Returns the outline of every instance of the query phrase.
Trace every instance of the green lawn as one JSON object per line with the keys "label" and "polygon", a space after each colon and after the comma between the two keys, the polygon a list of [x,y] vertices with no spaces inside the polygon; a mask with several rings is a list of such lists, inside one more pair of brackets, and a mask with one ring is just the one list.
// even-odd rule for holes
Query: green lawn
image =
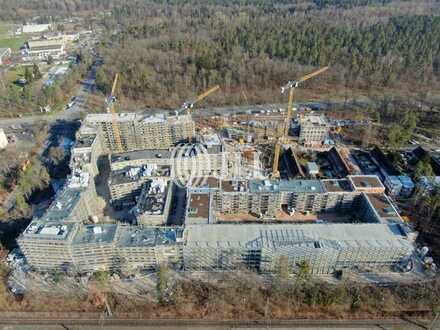
{"label": "green lawn", "polygon": [[11,27],[11,25],[7,23],[1,22],[0,23],[0,48],[10,48],[13,50],[18,50],[23,44],[26,40],[27,39],[23,36],[12,36],[8,34],[9,31]]}
{"label": "green lawn", "polygon": [[13,37],[11,38],[0,38],[0,48],[11,48],[11,50],[19,50],[21,46],[22,46],[26,39],[27,38],[21,37]]}

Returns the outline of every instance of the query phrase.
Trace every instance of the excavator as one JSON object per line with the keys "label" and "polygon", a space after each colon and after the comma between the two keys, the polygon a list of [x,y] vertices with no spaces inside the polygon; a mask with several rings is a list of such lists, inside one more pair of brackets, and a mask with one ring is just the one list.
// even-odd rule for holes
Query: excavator
{"label": "excavator", "polygon": [[287,84],[281,87],[281,93],[283,94],[287,91],[289,92],[288,97],[288,104],[284,127],[282,136],[278,138],[278,140],[275,146],[274,161],[273,159],[272,177],[279,177],[280,174],[278,170],[279,165],[279,161],[281,150],[282,144],[287,143],[288,139],[288,135],[290,124],[293,114],[293,104],[294,90],[300,86],[304,82],[326,71],[330,67],[326,66],[304,76],[298,80],[292,80],[287,82]]}

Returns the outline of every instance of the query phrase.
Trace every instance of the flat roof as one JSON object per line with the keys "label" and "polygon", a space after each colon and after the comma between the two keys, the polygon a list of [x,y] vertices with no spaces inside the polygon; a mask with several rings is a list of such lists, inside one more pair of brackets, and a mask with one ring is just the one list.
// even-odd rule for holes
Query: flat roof
{"label": "flat roof", "polygon": [[36,51],[53,50],[57,50],[62,48],[64,46],[60,44],[59,45],[55,45],[39,46],[34,46],[30,47],[30,51]]}
{"label": "flat roof", "polygon": [[380,188],[385,188],[379,178],[375,175],[356,175],[354,176],[348,176],[349,179],[352,183],[356,190],[357,189]]}
{"label": "flat roof", "polygon": [[82,189],[65,187],[58,193],[55,199],[45,213],[40,219],[40,220],[48,222],[53,221],[64,221],[69,220],[68,218],[80,200],[81,196]]}
{"label": "flat roof", "polygon": [[182,236],[182,228],[149,227],[131,226],[121,226],[119,230],[119,235],[117,244],[121,247],[134,247],[145,246],[168,245],[174,245]]}
{"label": "flat roof", "polygon": [[198,177],[192,178],[191,183],[188,188],[219,188],[220,186],[220,179],[213,177],[209,176],[211,177]]}
{"label": "flat roof", "polygon": [[327,192],[350,192],[354,191],[351,185],[349,180],[345,179],[323,179],[325,180],[321,180],[321,182]]}
{"label": "flat roof", "polygon": [[96,134],[89,134],[85,135],[86,134],[82,135],[75,140],[75,143],[73,148],[87,148],[91,147],[96,137]]}
{"label": "flat roof", "polygon": [[168,189],[170,189],[168,181],[161,179],[152,179],[146,181],[143,185],[143,187],[137,203],[136,208],[138,214],[161,215],[164,213],[164,208],[167,201],[167,195]]}
{"label": "flat roof", "polygon": [[254,193],[263,192],[281,192],[304,193],[323,193],[324,191],[322,184],[319,180],[279,180],[281,181],[273,180],[249,180],[249,188],[250,192]]}
{"label": "flat roof", "polygon": [[209,193],[191,193],[189,196],[190,199],[188,209],[188,217],[193,218],[208,218],[209,216],[209,206],[210,208],[209,202],[210,200]]}
{"label": "flat roof", "polygon": [[123,162],[132,160],[153,159],[170,159],[172,156],[172,151],[169,149],[146,149],[144,150],[140,150],[128,152],[120,153],[116,153],[111,155],[111,163]]}
{"label": "flat roof", "polygon": [[[162,114],[140,113],[129,113],[117,113],[117,122],[125,122],[132,121],[148,123],[166,122],[167,121],[172,124],[189,121],[193,121],[190,115],[168,116]],[[87,114],[85,121],[90,123],[111,122],[113,117],[112,113],[101,113],[97,114]]]}
{"label": "flat roof", "polygon": [[[143,167],[137,167],[129,166],[122,169],[114,170],[110,172],[109,179],[109,185],[114,185],[123,184],[131,182],[138,181],[142,177],[147,179],[149,177],[169,177],[170,175],[171,169],[169,165],[158,165],[155,169],[151,171],[151,175],[146,171],[141,168]],[[135,175],[130,175],[129,173],[132,169],[136,170],[139,169],[139,173]]]}
{"label": "flat roof", "polygon": [[327,121],[325,117],[326,116],[313,114],[309,115],[301,116],[299,120],[301,125],[308,124],[316,126],[325,126],[327,125]]}
{"label": "flat roof", "polygon": [[78,245],[81,244],[106,243],[114,241],[118,225],[116,224],[100,224],[98,225],[87,225],[81,226],[72,243]]}
{"label": "flat roof", "polygon": [[413,248],[412,244],[406,239],[405,231],[397,224],[375,224],[245,224],[224,224],[190,225],[186,226],[184,238],[186,245],[223,246],[237,246],[248,248],[266,246],[271,247],[291,245],[301,246],[341,248],[346,247],[360,247],[364,246],[368,248],[375,247],[402,247]]}
{"label": "flat roof", "polygon": [[23,237],[42,240],[60,240],[64,241],[68,239],[73,230],[78,224],[72,223],[66,223],[52,222],[50,223],[38,220],[33,220],[23,233]]}
{"label": "flat roof", "polygon": [[222,191],[227,192],[232,192],[247,191],[248,189],[248,182],[241,180],[222,180],[221,183],[221,187]]}
{"label": "flat roof", "polygon": [[221,145],[212,144],[206,147],[201,144],[195,144],[191,147],[185,144],[185,149],[177,147],[176,148],[162,149],[149,149],[139,150],[121,153],[112,154],[111,158],[111,162],[114,163],[123,162],[133,160],[144,160],[153,159],[157,160],[164,159],[171,159],[173,158],[177,160],[180,158],[193,157],[198,155],[202,155],[206,152],[209,154],[215,154],[220,153],[222,149]]}
{"label": "flat roof", "polygon": [[371,194],[366,194],[367,197],[373,207],[381,218],[400,218],[399,214],[398,214],[387,196],[383,194],[379,194],[369,193]]}

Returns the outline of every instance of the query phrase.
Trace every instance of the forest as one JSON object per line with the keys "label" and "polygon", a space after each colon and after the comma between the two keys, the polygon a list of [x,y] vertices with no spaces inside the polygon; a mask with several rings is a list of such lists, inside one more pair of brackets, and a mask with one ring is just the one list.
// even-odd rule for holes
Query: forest
{"label": "forest", "polygon": [[[430,91],[439,85],[440,65],[440,15],[398,15],[376,22],[359,24],[354,21],[350,24],[336,20],[330,23],[319,16],[319,10],[299,15],[280,6],[269,8],[255,4],[241,7],[221,5],[218,0],[216,5],[166,6],[137,7],[129,3],[112,9],[112,18],[105,22],[110,35],[101,49],[105,63],[98,75],[98,83],[107,94],[114,74],[118,72],[122,74],[121,94],[148,107],[174,107],[181,101],[215,84],[222,84],[224,93],[212,98],[214,104],[264,103],[283,101],[278,88],[288,80],[296,78],[316,67],[330,65],[331,70],[313,83],[314,93],[334,97],[340,95],[342,90],[359,91],[367,95],[382,90],[391,90],[399,94]],[[369,12],[370,5],[365,3],[365,13]],[[343,6],[343,1],[332,1]],[[334,7],[335,11],[346,11]],[[359,4],[363,1],[352,1]]]}
{"label": "forest", "polygon": [[172,108],[212,85],[220,84],[224,91],[209,99],[212,105],[285,102],[285,98],[279,93],[279,87],[319,66],[330,65],[331,69],[310,85],[306,84],[303,97],[310,99],[323,98],[332,99],[386,96],[405,97],[424,94],[426,98],[435,99],[435,92],[440,86],[440,7],[435,0],[217,0],[68,0],[16,1],[0,0],[0,18],[18,23],[33,21],[38,22],[54,21],[70,16],[72,12],[105,27],[104,39],[99,51],[106,62],[98,74],[98,83],[104,93],[108,93],[114,74],[118,71],[122,77],[119,95],[123,101],[129,100],[139,106]]}

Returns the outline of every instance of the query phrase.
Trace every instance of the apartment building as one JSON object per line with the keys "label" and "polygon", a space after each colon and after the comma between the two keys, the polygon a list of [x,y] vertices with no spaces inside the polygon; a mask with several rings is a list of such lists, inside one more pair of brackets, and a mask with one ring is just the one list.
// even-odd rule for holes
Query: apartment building
{"label": "apartment building", "polygon": [[394,264],[410,256],[414,249],[412,243],[398,225],[389,226],[382,224],[309,224],[303,225],[251,224],[244,225],[236,224],[214,224],[210,225],[193,225],[185,227],[183,251],[183,262],[185,270],[198,271],[221,271],[238,269],[243,266],[263,272],[275,272],[281,257],[287,257],[290,272],[298,272],[298,264],[307,260],[312,274],[328,274],[336,270],[355,267],[362,268]]}
{"label": "apartment building", "polygon": [[[155,115],[151,116],[134,113],[117,113],[116,122],[123,152],[147,149],[165,149],[173,146],[180,142],[188,141],[188,138],[195,135],[194,129],[195,129],[194,123],[189,115],[167,117],[163,115]],[[120,152],[115,131],[114,125],[112,121],[112,114],[89,114],[86,118],[86,123],[93,125],[99,128],[99,133],[106,151],[110,153],[115,152]]]}
{"label": "apartment building", "polygon": [[25,256],[29,265],[38,271],[67,271],[77,273],[82,273],[100,271],[128,271],[154,269],[161,263],[166,263],[179,269],[182,267],[183,256],[181,244],[183,228],[177,228],[130,226],[115,224],[86,225],[81,223],[50,223],[33,221],[20,237],[18,243]]}
{"label": "apartment building", "polygon": [[[352,209],[359,201],[359,197],[363,192],[383,194],[384,190],[379,180],[375,180],[369,176],[351,176],[350,178],[344,179],[310,180],[218,180],[210,179],[208,184],[204,186],[188,186],[188,201],[194,200],[195,205],[198,198],[206,201],[208,197],[201,198],[200,193],[209,196],[209,203],[204,203],[203,209],[208,207],[211,209],[200,213],[205,215],[204,220],[209,222],[205,214],[209,214],[210,222],[214,222],[213,214],[234,214],[239,217],[249,213],[261,218],[274,218],[282,211],[287,212],[292,215],[297,212],[302,213],[343,212]],[[192,223],[192,218],[198,218],[193,214],[187,212],[187,219]],[[372,184],[368,187],[360,184],[363,178]],[[187,208],[194,210],[202,209],[188,203]],[[357,189],[352,182],[358,183],[361,187]],[[204,222],[199,218],[196,222]],[[194,199],[194,195],[199,197]]]}

